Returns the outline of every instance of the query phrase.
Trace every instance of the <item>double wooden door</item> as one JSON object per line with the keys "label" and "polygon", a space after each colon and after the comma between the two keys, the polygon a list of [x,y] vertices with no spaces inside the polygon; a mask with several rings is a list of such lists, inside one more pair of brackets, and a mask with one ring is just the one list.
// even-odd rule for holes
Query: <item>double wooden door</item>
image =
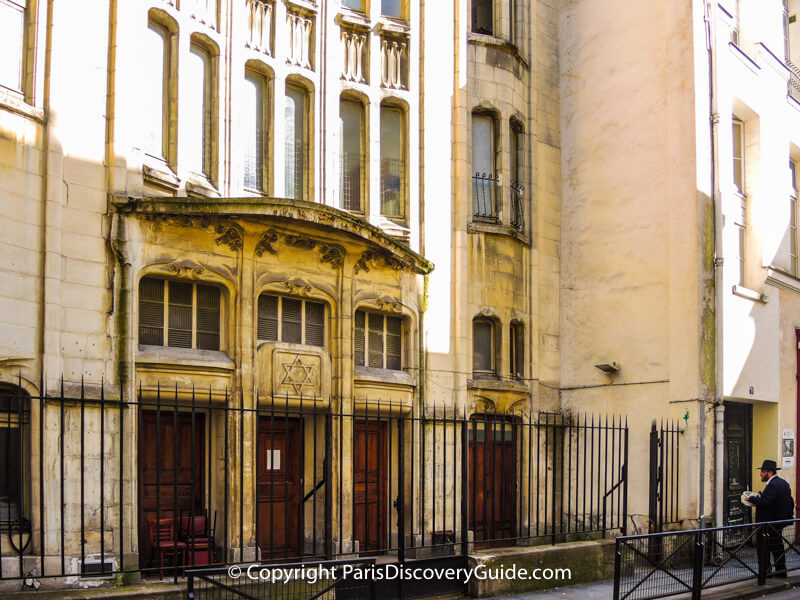
{"label": "double wooden door", "polygon": [[175,414],[172,410],[156,411],[142,410],[140,417],[139,440],[139,540],[144,565],[149,564],[152,554],[148,525],[149,520],[177,518],[183,513],[203,514],[205,496],[204,473],[206,468],[205,457],[205,414],[178,412],[177,417],[177,432]]}
{"label": "double wooden door", "polygon": [[356,421],[354,425],[353,440],[354,448],[353,459],[354,513],[353,518],[355,534],[361,552],[370,552],[387,548],[387,513],[388,509],[387,486],[388,475],[387,468],[387,422],[376,421]]}
{"label": "double wooden door", "polygon": [[302,465],[301,423],[297,419],[260,417],[258,430],[257,483],[257,541],[264,558],[295,557],[301,555],[303,530]]}
{"label": "double wooden door", "polygon": [[468,462],[469,492],[469,527],[473,532],[475,542],[481,547],[505,545],[507,539],[515,537],[515,482],[516,478],[515,453],[515,442],[516,430],[513,423],[505,420],[473,419],[469,428],[469,453]]}

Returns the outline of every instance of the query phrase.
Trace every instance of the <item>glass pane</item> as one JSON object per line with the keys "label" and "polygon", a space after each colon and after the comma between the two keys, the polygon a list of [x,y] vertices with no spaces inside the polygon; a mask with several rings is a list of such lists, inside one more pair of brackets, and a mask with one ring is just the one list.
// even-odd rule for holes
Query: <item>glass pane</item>
{"label": "glass pane", "polygon": [[473,371],[492,371],[492,324],[486,321],[477,321],[473,323]]}
{"label": "glass pane", "polygon": [[744,194],[743,181],[743,123],[734,120],[732,132],[733,136],[733,174],[734,184],[739,192]]}
{"label": "glass pane", "polygon": [[340,207],[346,210],[362,211],[361,194],[362,139],[363,125],[363,108],[360,103],[352,101],[341,101],[340,106],[340,154],[341,158]]}
{"label": "glass pane", "polygon": [[493,122],[492,118],[487,116],[473,115],[472,120],[472,165],[473,175],[478,173],[490,175],[494,175],[494,152],[493,129]]}
{"label": "glass pane", "polygon": [[0,58],[0,85],[20,92],[22,88],[22,71],[24,34],[24,4],[5,0],[0,0]]}
{"label": "glass pane", "polygon": [[186,59],[186,66],[185,97],[181,101],[182,114],[180,119],[185,120],[186,126],[181,128],[182,142],[182,159],[188,168],[198,173],[207,173],[205,158],[205,152],[207,124],[207,97],[206,88],[208,84],[207,75],[208,55],[206,51],[198,46],[192,44],[190,52]]}
{"label": "glass pane", "polygon": [[381,107],[381,213],[387,217],[404,218],[404,179],[405,175],[404,152],[404,121],[402,113],[399,109],[387,107]]}
{"label": "glass pane", "polygon": [[256,73],[247,72],[245,76],[245,83],[243,96],[241,137],[244,160],[244,187],[260,191],[264,189],[263,183],[264,143],[264,110],[263,103],[264,79]]}
{"label": "glass pane", "polygon": [[139,97],[142,114],[142,120],[145,138],[144,143],[146,152],[153,156],[162,157],[166,155],[164,140],[164,121],[166,102],[166,82],[168,78],[167,51],[168,33],[166,29],[155,23],[151,23],[146,32],[142,49],[144,55],[141,64],[140,80],[142,84],[142,93]]}
{"label": "glass pane", "polygon": [[342,6],[360,11],[363,11],[363,6],[362,4],[363,0],[342,0]]}
{"label": "glass pane", "polygon": [[305,106],[305,93],[302,89],[287,86],[286,91],[285,120],[285,197],[295,199],[304,199],[304,174],[305,162],[304,158],[305,148],[305,126],[304,122]]}
{"label": "glass pane", "polygon": [[382,15],[403,18],[402,7],[402,0],[382,0],[381,9]]}

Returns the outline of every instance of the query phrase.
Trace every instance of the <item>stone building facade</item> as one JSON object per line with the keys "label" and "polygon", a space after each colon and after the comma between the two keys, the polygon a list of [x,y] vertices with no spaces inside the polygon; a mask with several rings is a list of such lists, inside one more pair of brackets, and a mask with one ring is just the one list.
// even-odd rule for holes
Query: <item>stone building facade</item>
{"label": "stone building facade", "polygon": [[[630,484],[623,523],[600,528],[599,505],[589,509],[590,531],[648,527],[647,434],[652,418],[682,418],[677,524],[708,518],[737,519],[730,464],[746,470],[764,457],[781,459],[783,431],[796,432],[797,220],[794,182],[797,79],[792,66],[793,5],[770,0],[768,12],[754,9],[756,0],[668,3],[524,0],[157,0],[134,2],[96,0],[82,12],[51,0],[0,0],[0,56],[0,208],[5,234],[0,241],[0,419],[9,467],[0,504],[2,571],[79,574],[88,555],[110,554],[116,569],[151,562],[146,523],[162,510],[160,490],[177,505],[178,491],[160,485],[165,470],[145,457],[177,439],[174,458],[191,461],[190,511],[226,511],[216,533],[223,561],[264,559],[261,476],[303,449],[297,493],[306,498],[297,550],[316,554],[323,530],[328,556],[387,546],[424,547],[427,523],[433,547],[478,541],[473,522],[461,519],[469,489],[457,464],[475,468],[479,438],[487,464],[519,455],[513,475],[499,484],[512,515],[499,518],[500,537],[531,544],[539,539],[539,485],[564,464],[538,460],[573,447],[562,438],[534,439],[534,415],[626,415],[631,433],[627,463],[608,461]],[[378,447],[375,519],[358,522],[356,505],[370,511],[370,448]],[[422,530],[401,543],[394,516],[405,508]],[[393,471],[402,463],[418,465],[408,486]],[[550,489],[554,502],[569,497],[567,483]],[[276,422],[283,432],[280,460],[275,444]],[[331,496],[317,502],[321,480]],[[568,507],[561,522],[579,522]]]}

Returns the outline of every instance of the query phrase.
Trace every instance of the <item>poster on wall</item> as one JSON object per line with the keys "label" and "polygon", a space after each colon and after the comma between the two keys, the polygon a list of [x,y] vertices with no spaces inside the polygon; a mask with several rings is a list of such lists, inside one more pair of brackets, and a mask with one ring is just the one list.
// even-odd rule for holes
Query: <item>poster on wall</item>
{"label": "poster on wall", "polygon": [[790,468],[794,467],[795,438],[795,434],[794,430],[784,429],[782,437],[782,468]]}

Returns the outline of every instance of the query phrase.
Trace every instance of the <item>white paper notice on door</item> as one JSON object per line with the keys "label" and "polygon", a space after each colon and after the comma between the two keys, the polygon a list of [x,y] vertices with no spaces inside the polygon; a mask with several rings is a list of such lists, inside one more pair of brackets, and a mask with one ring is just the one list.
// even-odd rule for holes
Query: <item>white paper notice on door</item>
{"label": "white paper notice on door", "polygon": [[281,450],[268,450],[266,454],[266,470],[280,470]]}

